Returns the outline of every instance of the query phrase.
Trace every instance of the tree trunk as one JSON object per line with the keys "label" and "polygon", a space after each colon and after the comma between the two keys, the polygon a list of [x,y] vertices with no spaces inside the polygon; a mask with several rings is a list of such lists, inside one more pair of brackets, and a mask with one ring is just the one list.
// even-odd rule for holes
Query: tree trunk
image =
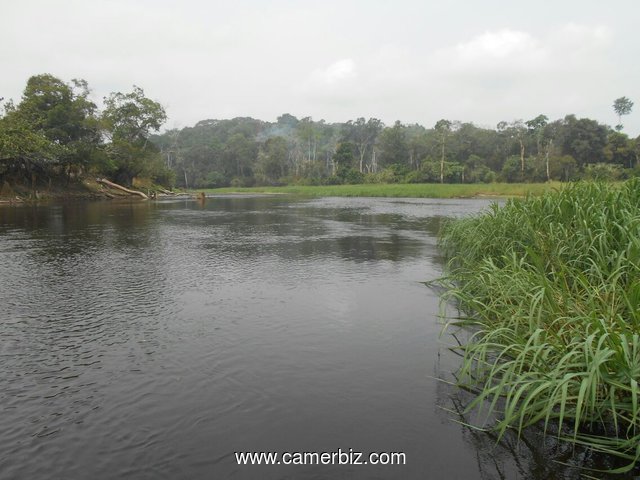
{"label": "tree trunk", "polygon": [[519,140],[520,146],[521,170],[523,181],[524,179],[524,172],[525,168],[524,164],[525,148],[522,138],[520,136]]}
{"label": "tree trunk", "polygon": [[551,181],[550,177],[549,160],[549,156],[551,148],[553,144],[553,140],[550,140],[547,146],[546,153],[546,171],[547,181]]}
{"label": "tree trunk", "polygon": [[443,184],[444,182],[444,165],[445,145],[445,138],[444,133],[442,137],[441,148],[441,155],[440,176],[440,183]]}
{"label": "tree trunk", "polygon": [[134,190],[132,190],[117,184],[109,181],[105,179],[97,179],[97,182],[103,184],[112,188],[120,190],[130,194],[139,196],[144,199],[148,199],[148,196],[142,192]]}

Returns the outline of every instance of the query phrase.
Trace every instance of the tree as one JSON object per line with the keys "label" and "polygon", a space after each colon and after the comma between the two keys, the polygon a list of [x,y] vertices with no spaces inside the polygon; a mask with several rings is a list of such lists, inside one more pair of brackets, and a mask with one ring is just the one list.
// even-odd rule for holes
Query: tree
{"label": "tree", "polygon": [[[544,135],[545,128],[548,123],[548,117],[541,114],[525,123],[529,130],[529,133],[535,137],[536,143],[536,154],[539,160],[542,152],[542,142]],[[548,148],[545,157],[545,168],[547,181],[550,181],[549,156]]]}
{"label": "tree", "polygon": [[240,133],[236,133],[229,138],[225,145],[223,152],[223,156],[225,168],[225,174],[229,176],[235,176],[239,178],[244,177],[251,177],[253,173],[252,171],[253,163],[257,157],[257,146],[256,141]]}
{"label": "tree", "polygon": [[143,89],[134,85],[132,92],[124,94],[119,92],[112,93],[104,99],[105,107],[102,118],[108,133],[111,137],[131,142],[142,141],[146,143],[151,131],[158,131],[167,118],[165,110],[159,103],[145,97]]}
{"label": "tree", "polygon": [[422,162],[428,155],[429,151],[429,140],[427,131],[423,126],[416,124],[406,126],[406,133],[409,152],[409,167],[414,170],[419,170]]}
{"label": "tree", "polygon": [[435,124],[434,130],[438,133],[440,140],[441,151],[440,170],[440,183],[444,183],[444,174],[445,152],[445,146],[447,138],[451,132],[452,123],[448,120],[442,119]]}
{"label": "tree", "polygon": [[287,155],[288,155],[287,142],[283,137],[278,136],[269,139],[266,141],[258,155],[258,160],[256,166],[256,177],[261,184],[276,184],[280,178],[284,177],[288,174]]}
{"label": "tree", "polygon": [[54,162],[60,153],[61,147],[50,141],[42,132],[34,130],[25,120],[14,114],[10,114],[0,119],[0,182],[7,176],[25,175],[35,189],[37,171],[46,171],[46,166]]}
{"label": "tree", "polygon": [[343,142],[338,145],[336,152],[333,157],[333,161],[335,168],[335,173],[338,177],[345,178],[347,171],[351,169],[353,165],[354,159],[353,151],[355,146],[349,142]]}
{"label": "tree", "polygon": [[504,129],[505,122],[501,122],[498,128],[503,127],[502,129],[513,139],[517,140],[519,149],[521,180],[524,181],[525,173],[525,137],[527,132],[527,128],[522,120],[516,120],[507,124]]}
{"label": "tree", "polygon": [[406,166],[409,156],[409,152],[405,129],[406,128],[400,121],[396,121],[393,127],[388,127],[384,129],[380,135],[379,143],[381,162],[382,166],[389,166],[395,164]]}
{"label": "tree", "polygon": [[629,168],[633,168],[633,164],[636,156],[635,153],[635,142],[629,138],[625,133],[611,131],[607,139],[607,144],[604,149],[604,155],[608,163],[621,165]]}
{"label": "tree", "polygon": [[371,118],[366,122],[362,116],[355,121],[349,121],[345,126],[346,136],[355,146],[359,161],[358,165],[360,174],[364,172],[365,164],[365,157],[368,151],[372,150],[378,136],[385,126],[379,119]]}
{"label": "tree", "polygon": [[631,113],[634,104],[631,100],[626,97],[620,97],[614,101],[613,106],[614,110],[618,117],[618,125],[614,128],[618,131],[620,131],[624,128],[621,122],[621,118],[623,115],[627,115]]}
{"label": "tree", "polygon": [[163,107],[157,102],[146,97],[142,88],[134,86],[132,92],[124,94],[119,92],[112,93],[104,99],[105,107],[102,116],[102,121],[106,134],[111,140],[107,147],[107,153],[113,164],[114,168],[113,174],[117,182],[130,185],[134,177],[143,173],[152,177],[158,173],[159,167],[163,165],[157,147],[148,141],[151,131],[157,131],[166,120],[167,116]]}
{"label": "tree", "polygon": [[3,122],[2,145],[0,155],[6,159],[11,158],[15,169],[19,163],[31,178],[32,186],[35,186],[37,172],[48,176],[65,170],[68,182],[73,167],[82,168],[90,163],[100,143],[98,124],[95,114],[97,106],[88,99],[89,89],[86,81],[74,79],[70,85],[49,74],[40,74],[29,78],[20,103],[16,107],[11,104],[5,105],[6,117]]}
{"label": "tree", "polygon": [[579,168],[587,164],[602,162],[603,154],[603,150],[607,141],[608,127],[600,124],[594,120],[586,118],[577,119],[574,115],[568,115],[561,121],[561,131],[557,134],[562,140],[562,154],[571,156],[577,161]]}
{"label": "tree", "polygon": [[299,121],[296,128],[299,138],[303,146],[306,150],[306,161],[309,163],[316,160],[317,146],[318,135],[312,117],[306,117]]}

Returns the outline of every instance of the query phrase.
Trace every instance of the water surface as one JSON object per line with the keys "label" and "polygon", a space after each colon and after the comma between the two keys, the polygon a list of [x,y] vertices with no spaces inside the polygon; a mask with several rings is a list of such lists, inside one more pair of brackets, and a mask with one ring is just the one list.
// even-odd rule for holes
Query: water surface
{"label": "water surface", "polygon": [[[446,377],[458,362],[439,341],[438,294],[420,283],[440,275],[442,263],[435,239],[443,219],[477,212],[489,204],[481,200],[345,199],[298,200],[285,197],[217,197],[202,205],[190,200],[121,204],[104,202],[0,209],[0,478],[137,479],[260,478],[264,479],[367,478],[551,478],[544,458],[523,458],[451,420],[451,388],[433,377]],[[333,451],[340,450],[405,452],[405,466],[238,466],[234,451]]]}

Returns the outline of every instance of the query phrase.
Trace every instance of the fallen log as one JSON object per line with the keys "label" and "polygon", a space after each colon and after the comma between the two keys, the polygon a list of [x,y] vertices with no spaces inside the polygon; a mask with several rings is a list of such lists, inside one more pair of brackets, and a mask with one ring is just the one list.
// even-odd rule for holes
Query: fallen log
{"label": "fallen log", "polygon": [[137,195],[146,200],[148,200],[148,196],[142,192],[134,190],[129,189],[120,185],[107,180],[98,178],[96,181],[101,184],[105,185],[111,188],[117,189],[133,195]]}

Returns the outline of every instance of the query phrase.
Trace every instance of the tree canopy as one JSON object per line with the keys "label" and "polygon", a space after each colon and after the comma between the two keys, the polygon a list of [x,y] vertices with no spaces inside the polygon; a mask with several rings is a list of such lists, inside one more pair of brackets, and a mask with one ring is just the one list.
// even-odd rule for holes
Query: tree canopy
{"label": "tree canopy", "polygon": [[[609,165],[598,169],[610,172],[615,177],[634,174],[638,157],[638,141],[620,133],[621,137],[612,135],[615,130],[592,119],[567,115],[563,118],[551,121],[546,115],[540,114],[529,120],[501,121],[495,129],[479,127],[471,123],[442,119],[431,128],[397,121],[388,126],[378,119],[361,117],[342,123],[328,123],[307,117],[300,119],[286,112],[273,123],[249,118],[222,119],[201,121],[194,126],[168,132],[152,137],[175,172],[178,184],[197,188],[230,185],[320,184],[366,182],[460,182],[569,180],[586,175],[590,165]],[[614,165],[620,165],[628,170],[621,173]]]}
{"label": "tree canopy", "polygon": [[0,118],[0,180],[9,179],[15,182],[28,181],[34,188],[37,183],[59,177],[67,180],[91,172],[130,184],[134,176],[142,174],[153,180],[171,181],[171,174],[164,164],[156,146],[149,141],[150,133],[159,129],[166,119],[165,111],[160,104],[146,97],[142,89],[134,86],[132,93],[113,92],[105,100],[105,108],[101,113],[90,97],[90,90],[86,81],[77,79],[66,82],[50,74],[40,74],[29,78],[19,103],[15,106],[11,101],[5,104],[4,113]]}
{"label": "tree canopy", "polygon": [[622,126],[621,118],[623,115],[627,115],[631,113],[634,103],[628,98],[623,96],[615,100],[613,106],[614,110],[618,116],[618,124],[615,128],[619,131],[623,129],[623,124]]}

